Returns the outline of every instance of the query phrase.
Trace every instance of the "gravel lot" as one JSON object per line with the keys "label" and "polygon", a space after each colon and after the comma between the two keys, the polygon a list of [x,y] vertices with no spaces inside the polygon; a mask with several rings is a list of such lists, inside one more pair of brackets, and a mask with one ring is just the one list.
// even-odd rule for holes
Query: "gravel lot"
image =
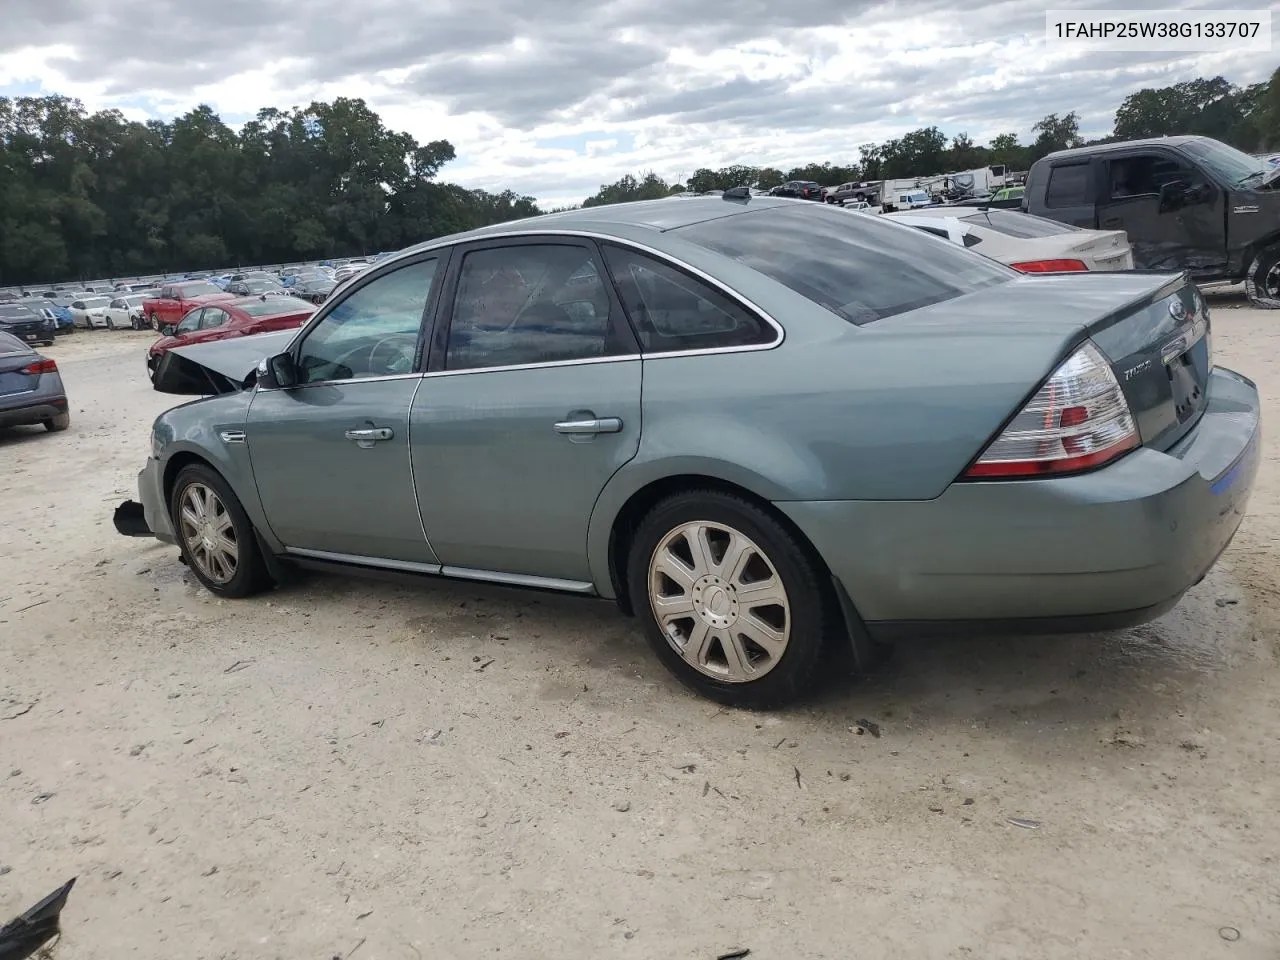
{"label": "gravel lot", "polygon": [[[808,707],[768,716],[722,710],[687,693],[651,659],[637,630],[608,604],[445,582],[410,587],[318,576],[253,601],[218,602],[191,581],[174,548],[116,535],[110,512],[135,490],[153,416],[176,400],[150,391],[142,359],[148,333],[81,332],[53,347],[73,402],[71,431],[0,430],[4,516],[0,545],[0,923],[76,875],[56,958],[447,958],[711,958],[743,946],[756,958],[1273,958],[1280,947],[1280,670],[1280,477],[1275,439],[1269,440],[1249,517],[1219,566],[1175,611],[1149,626],[1107,636],[910,643],[870,681],[836,680]],[[1280,316],[1215,299],[1216,358],[1259,381],[1271,430],[1280,422]],[[863,718],[879,725],[880,737],[851,731]]]}

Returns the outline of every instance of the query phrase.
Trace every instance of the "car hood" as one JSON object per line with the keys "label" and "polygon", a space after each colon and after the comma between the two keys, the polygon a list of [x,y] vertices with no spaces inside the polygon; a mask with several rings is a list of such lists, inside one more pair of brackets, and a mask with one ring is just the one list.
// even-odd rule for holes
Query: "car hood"
{"label": "car hood", "polygon": [[298,332],[295,328],[281,331],[233,338],[226,340],[172,347],[160,357],[153,382],[154,389],[164,393],[202,396],[239,391],[251,386],[259,363],[265,358],[284,351]]}

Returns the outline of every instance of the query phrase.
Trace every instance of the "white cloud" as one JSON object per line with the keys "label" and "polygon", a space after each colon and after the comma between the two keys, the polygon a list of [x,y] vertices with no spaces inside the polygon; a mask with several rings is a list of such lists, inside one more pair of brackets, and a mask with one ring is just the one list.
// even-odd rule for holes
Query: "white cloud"
{"label": "white cloud", "polygon": [[[443,175],[465,185],[530,193],[550,206],[573,202],[627,172],[654,171],[669,178],[732,163],[792,165],[813,160],[855,160],[858,146],[929,124],[982,141],[1011,130],[1028,139],[1031,124],[1047,113],[1080,112],[1086,132],[1105,133],[1123,96],[1136,89],[1221,73],[1239,84],[1265,79],[1277,61],[1273,54],[1091,54],[1045,46],[1042,4],[1007,0],[959,9],[940,0],[906,0],[888,7],[866,0],[701,0],[559,0],[554,16],[531,16],[525,0],[437,0],[416,10],[394,0],[316,0],[305,8],[270,0],[6,0],[6,29],[0,40],[0,93],[39,90],[77,97],[91,108],[120,107],[129,118],[170,117],[205,101],[229,119],[337,96],[364,97],[391,128],[407,130],[421,141],[448,138],[460,155]],[[1054,6],[1093,6],[1092,0],[1058,0]]]}

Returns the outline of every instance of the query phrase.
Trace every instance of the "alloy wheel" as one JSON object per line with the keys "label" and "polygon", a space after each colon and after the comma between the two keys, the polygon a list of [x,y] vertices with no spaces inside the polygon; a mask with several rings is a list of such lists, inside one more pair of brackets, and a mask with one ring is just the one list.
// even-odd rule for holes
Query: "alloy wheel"
{"label": "alloy wheel", "polygon": [[651,609],[670,645],[694,670],[722,682],[740,683],[760,679],[779,663],[790,639],[791,613],[787,591],[770,559],[753,540],[728,525],[703,521],[682,524],[667,534],[659,543],[650,560],[648,582]]}
{"label": "alloy wheel", "polygon": [[180,532],[192,560],[203,575],[216,584],[226,584],[235,577],[239,560],[239,546],[231,516],[226,507],[213,489],[201,483],[192,483],[182,491],[179,514]]}

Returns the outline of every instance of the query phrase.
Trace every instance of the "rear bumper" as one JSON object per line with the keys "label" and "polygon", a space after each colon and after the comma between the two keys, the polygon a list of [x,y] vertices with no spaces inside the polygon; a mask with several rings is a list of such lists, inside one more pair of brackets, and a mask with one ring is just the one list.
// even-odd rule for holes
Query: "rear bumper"
{"label": "rear bumper", "polygon": [[1226,548],[1243,518],[1260,457],[1260,400],[1252,381],[1218,367],[1210,377],[1207,406],[1197,426],[1168,452],[1143,448],[1098,471],[1076,477],[1012,482],[956,483],[932,501],[832,501],[777,504],[814,543],[874,634],[885,638],[907,633],[1062,632],[1115,628],[1149,620],[1174,606],[1188,588],[1200,581]]}
{"label": "rear bumper", "polygon": [[[10,407],[0,406],[0,427],[40,424],[68,411],[68,403],[65,396],[53,396],[45,395],[34,399],[28,396],[23,404]],[[0,398],[0,404],[4,404],[4,398]]]}

